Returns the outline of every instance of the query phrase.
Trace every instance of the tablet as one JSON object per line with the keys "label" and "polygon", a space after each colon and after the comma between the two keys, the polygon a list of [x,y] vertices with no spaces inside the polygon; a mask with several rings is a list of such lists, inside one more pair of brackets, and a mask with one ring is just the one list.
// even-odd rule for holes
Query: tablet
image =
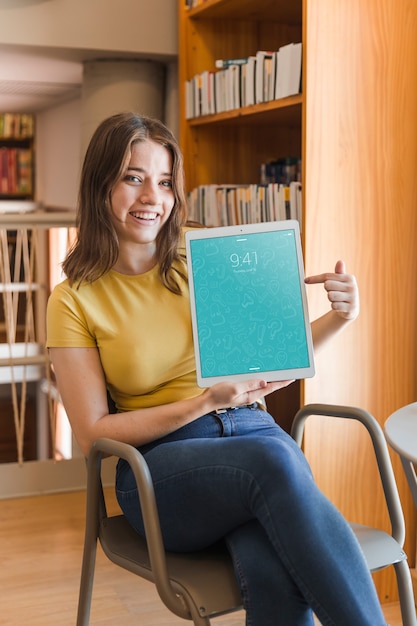
{"label": "tablet", "polygon": [[195,229],[186,232],[186,247],[193,334],[198,385],[203,388],[228,379],[236,381],[252,378],[274,381],[312,377],[314,373],[313,351],[304,280],[303,262],[298,221],[286,220],[258,224]]}

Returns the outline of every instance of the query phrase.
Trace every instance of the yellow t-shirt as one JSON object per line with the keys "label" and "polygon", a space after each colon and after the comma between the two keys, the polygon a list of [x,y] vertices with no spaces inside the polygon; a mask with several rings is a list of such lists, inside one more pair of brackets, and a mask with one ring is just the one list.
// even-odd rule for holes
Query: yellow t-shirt
{"label": "yellow t-shirt", "polygon": [[82,284],[78,289],[65,280],[55,287],[48,301],[47,314],[47,347],[97,347],[99,352],[108,388],[119,412],[160,405],[196,396],[202,393],[202,389],[197,386],[190,311],[188,285],[183,284],[183,296],[175,295],[161,284],[157,266],[145,274],[134,276],[123,275],[112,270],[96,281]]}

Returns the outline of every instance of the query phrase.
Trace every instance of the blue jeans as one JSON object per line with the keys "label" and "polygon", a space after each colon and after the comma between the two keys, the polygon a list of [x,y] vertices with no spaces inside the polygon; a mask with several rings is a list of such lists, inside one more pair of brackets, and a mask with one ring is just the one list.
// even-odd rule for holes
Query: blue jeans
{"label": "blue jeans", "polygon": [[[196,551],[224,538],[232,557],[246,612],[246,626],[313,626],[313,610],[324,626],[383,626],[385,622],[373,582],[357,540],[343,517],[316,486],[304,455],[292,438],[277,425],[271,416],[256,406],[249,408],[238,408],[219,414],[211,413],[140,449],[147,461],[154,482],[164,541],[168,551]],[[119,504],[131,524],[141,535],[144,531],[134,478],[125,460],[118,463],[116,487]]]}

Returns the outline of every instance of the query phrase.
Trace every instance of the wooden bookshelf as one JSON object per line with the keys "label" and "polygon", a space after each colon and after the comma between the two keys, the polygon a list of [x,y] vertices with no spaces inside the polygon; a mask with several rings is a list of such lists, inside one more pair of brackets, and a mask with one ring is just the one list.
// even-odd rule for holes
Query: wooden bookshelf
{"label": "wooden bookshelf", "polygon": [[[306,402],[325,402],[360,406],[370,411],[382,425],[393,411],[417,398],[417,291],[414,280],[417,273],[417,190],[415,171],[417,160],[417,56],[414,49],[417,38],[417,7],[406,0],[369,0],[366,4],[347,1],[335,4],[324,0],[206,0],[189,10],[185,0],[179,0],[179,25],[180,141],[184,152],[187,189],[210,183],[258,183],[261,162],[298,153],[302,156],[303,210],[303,242],[307,275],[331,271],[340,257],[357,277],[361,293],[361,317],[316,358],[316,377],[275,396],[268,405],[278,422],[288,428],[297,407]],[[303,94],[290,98],[189,120],[185,119],[185,82],[203,70],[215,71],[215,60],[248,56],[259,50],[277,50],[281,45],[300,40],[303,44]],[[387,525],[387,515],[381,508],[381,493],[375,488],[373,497],[361,511],[355,509],[356,492],[377,484],[377,473],[365,434],[338,424],[330,428],[322,418],[308,428],[304,447],[318,482],[348,519],[376,526]],[[406,551],[413,566],[415,551],[416,515],[398,458],[392,457],[402,499],[407,526]],[[387,602],[397,599],[392,567],[374,575],[381,600]],[[321,287],[307,287],[312,320],[328,309]],[[357,475],[352,483],[345,468],[351,457],[357,458]]]}
{"label": "wooden bookshelf", "polygon": [[30,114],[12,113],[0,113],[0,200],[32,200],[34,196],[34,116]]}

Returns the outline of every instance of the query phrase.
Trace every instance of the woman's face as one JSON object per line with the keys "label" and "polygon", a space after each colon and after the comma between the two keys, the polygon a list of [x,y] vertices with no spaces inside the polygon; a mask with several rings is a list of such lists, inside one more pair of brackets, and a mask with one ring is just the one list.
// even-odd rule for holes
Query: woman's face
{"label": "woman's face", "polygon": [[133,144],[129,163],[119,182],[115,186],[111,195],[111,206],[110,215],[121,246],[125,243],[153,243],[162,227],[168,219],[172,211],[175,200],[172,185],[172,157],[169,151],[161,145],[151,140],[137,142]]}

